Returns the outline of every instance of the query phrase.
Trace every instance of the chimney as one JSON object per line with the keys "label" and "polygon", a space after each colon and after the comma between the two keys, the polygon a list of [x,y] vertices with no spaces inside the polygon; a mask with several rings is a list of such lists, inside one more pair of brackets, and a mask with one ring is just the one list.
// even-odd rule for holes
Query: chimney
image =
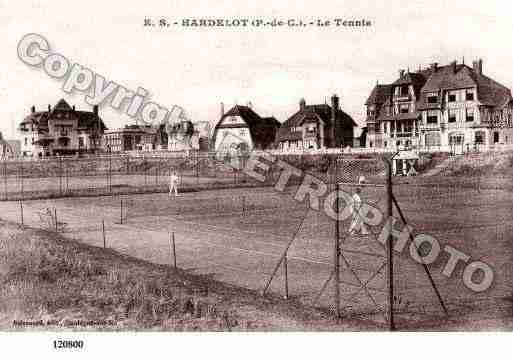
{"label": "chimney", "polygon": [[49,103],[48,108],[48,112],[52,111],[51,110],[51,106]]}
{"label": "chimney", "polygon": [[332,109],[338,110],[339,108],[339,97],[335,94],[333,94],[331,98]]}
{"label": "chimney", "polygon": [[98,116],[99,112],[98,105],[94,105],[93,108],[93,113],[96,115],[94,116]]}
{"label": "chimney", "polygon": [[399,72],[399,78],[402,78],[404,76],[405,72],[405,70],[404,69],[400,69]]}
{"label": "chimney", "polygon": [[431,70],[434,72],[436,72],[438,68],[438,64],[439,63],[435,62],[431,64]]}
{"label": "chimney", "polygon": [[451,65],[450,63],[453,73],[456,73],[456,69],[457,61],[453,61],[452,63],[451,61]]}
{"label": "chimney", "polygon": [[72,106],[73,111],[75,111],[76,107],[75,109],[75,105]]}
{"label": "chimney", "polygon": [[306,102],[304,98],[301,98],[300,103],[299,101],[299,106],[300,110],[304,110],[306,106]]}
{"label": "chimney", "polygon": [[35,113],[35,106],[32,106],[31,109],[31,113]]}
{"label": "chimney", "polygon": [[481,75],[483,74],[482,69],[483,62],[482,59],[478,59],[477,61],[473,61],[473,68],[475,72]]}
{"label": "chimney", "polygon": [[221,119],[224,115],[224,104],[222,101],[220,104],[220,117]]}

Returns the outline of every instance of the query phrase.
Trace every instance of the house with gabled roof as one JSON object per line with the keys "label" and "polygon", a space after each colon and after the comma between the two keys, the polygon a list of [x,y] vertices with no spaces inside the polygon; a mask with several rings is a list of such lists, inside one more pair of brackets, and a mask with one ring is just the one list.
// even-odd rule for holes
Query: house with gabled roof
{"label": "house with gabled roof", "polygon": [[274,143],[276,134],[280,124],[274,117],[262,117],[255,112],[250,106],[235,105],[230,110],[225,113],[223,104],[221,104],[221,116],[214,129],[212,139],[214,150],[217,152],[227,152],[231,150],[246,152],[254,149],[258,150],[262,150],[266,149]]}
{"label": "house with gabled roof", "polygon": [[499,146],[513,143],[513,99],[510,89],[487,76],[483,72],[483,62],[480,58],[470,67],[463,63],[459,64],[455,61],[445,66],[440,66],[436,63],[425,69],[414,72],[400,70],[398,79],[391,84],[375,86],[365,104],[367,111],[367,147],[376,147],[394,150],[401,147],[423,149],[438,149],[459,153],[476,150],[484,150]]}
{"label": "house with gabled roof", "polygon": [[278,132],[276,141],[278,148],[284,151],[295,150],[314,150],[330,148],[338,148],[353,147],[354,143],[354,129],[357,125],[353,119],[345,112],[340,108],[338,96],[334,95],[331,98],[331,106],[327,104],[321,104],[307,105],[304,99],[300,100],[298,111],[283,123]]}
{"label": "house with gabled roof", "polygon": [[102,143],[101,139],[106,127],[99,115],[98,110],[98,106],[93,106],[93,111],[80,111],[75,109],[75,106],[71,107],[63,98],[53,108],[48,104],[48,111],[36,111],[36,107],[32,105],[30,114],[19,124],[18,131],[21,137],[21,155],[24,157],[35,157],[39,158],[48,156],[59,155],[69,155],[79,153],[92,153],[101,150]]}

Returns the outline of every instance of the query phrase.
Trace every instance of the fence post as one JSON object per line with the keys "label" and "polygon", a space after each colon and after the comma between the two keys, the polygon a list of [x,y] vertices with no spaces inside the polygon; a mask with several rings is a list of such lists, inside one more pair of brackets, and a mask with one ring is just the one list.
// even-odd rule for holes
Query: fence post
{"label": "fence post", "polygon": [[243,194],[242,199],[242,213],[245,214],[246,207],[245,202],[245,197]]}
{"label": "fence post", "polygon": [[285,297],[283,298],[287,299],[289,298],[289,294],[288,277],[288,265],[287,254],[285,254],[284,261],[283,260],[284,269],[284,273],[285,291]]}
{"label": "fence post", "polygon": [[123,199],[121,199],[120,202],[120,224],[123,224]]}
{"label": "fence post", "polygon": [[63,170],[62,157],[59,156],[59,193],[62,197],[62,184]]}
{"label": "fence post", "polygon": [[57,234],[58,230],[58,223],[57,214],[57,210],[58,209],[54,208],[54,212],[55,224],[55,231]]}
{"label": "fence post", "polygon": [[24,200],[20,199],[20,213],[21,225],[24,226],[24,220],[23,205],[23,201]]}
{"label": "fence post", "polygon": [[8,198],[7,191],[7,163],[8,162],[4,161],[4,190],[5,200],[9,199]]}
{"label": "fence post", "polygon": [[103,246],[105,250],[106,247],[106,243],[105,228],[105,224],[103,219],[102,221],[102,230],[103,242]]}
{"label": "fence post", "polygon": [[390,161],[386,161],[387,163],[387,212],[388,226],[387,230],[388,232],[386,244],[387,260],[388,267],[387,274],[387,282],[388,296],[387,300],[388,308],[388,317],[387,315],[389,330],[391,331],[395,331],[394,312],[394,305],[393,301],[394,295],[393,270],[393,266],[392,225],[393,207],[392,176],[392,165]]}
{"label": "fence post", "polygon": [[199,151],[197,151],[196,154],[196,184],[200,183],[199,182],[199,177],[200,167],[199,169],[200,164],[199,155]]}
{"label": "fence post", "polygon": [[[338,200],[339,184],[336,182],[335,187],[337,191],[337,196],[335,202],[335,212],[337,216],[335,223],[334,253],[334,281],[335,287],[334,298],[336,314],[337,319],[341,317],[340,306],[340,244],[339,221],[339,198]],[[335,163],[337,160],[335,156]],[[336,175],[334,179],[336,180]]]}
{"label": "fence post", "polygon": [[174,232],[171,233],[170,238],[173,262],[174,269],[178,268],[177,267],[176,258],[176,254],[175,237]]}
{"label": "fence post", "polygon": [[109,175],[108,173],[109,179],[109,192],[112,193],[112,153],[109,153]]}
{"label": "fence post", "polygon": [[24,184],[23,175],[24,177],[23,170],[23,161],[21,161],[20,164],[21,168],[20,166],[21,178],[21,197],[23,200],[24,196]]}

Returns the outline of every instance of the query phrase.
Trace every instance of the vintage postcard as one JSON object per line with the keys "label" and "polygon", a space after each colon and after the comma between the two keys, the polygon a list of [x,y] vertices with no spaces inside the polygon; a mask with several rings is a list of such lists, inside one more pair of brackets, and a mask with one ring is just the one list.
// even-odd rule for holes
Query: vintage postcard
{"label": "vintage postcard", "polygon": [[[0,127],[0,341],[49,334],[46,344],[55,352],[86,350],[89,334],[122,334],[128,346],[134,333],[215,332],[249,333],[246,341],[262,332],[335,332],[340,341],[355,332],[510,332],[513,328],[513,56],[509,48],[513,32],[513,6],[501,1],[331,1],[243,3],[236,1],[81,2],[0,0],[3,66],[0,76],[2,112]],[[211,333],[193,337],[200,348]]]}

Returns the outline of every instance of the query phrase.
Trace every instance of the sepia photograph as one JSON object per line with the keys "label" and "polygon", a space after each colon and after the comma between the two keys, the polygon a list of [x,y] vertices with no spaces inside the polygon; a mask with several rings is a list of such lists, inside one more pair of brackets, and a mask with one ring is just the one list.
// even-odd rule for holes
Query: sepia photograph
{"label": "sepia photograph", "polygon": [[[493,340],[509,341],[513,326],[513,57],[509,44],[513,34],[513,5],[505,1],[454,1],[432,0],[261,2],[214,1],[90,2],[0,0],[3,66],[0,83],[0,344],[16,347],[13,356],[33,348],[35,355],[84,352],[115,355],[149,355],[144,347],[173,348],[173,356],[264,356],[363,355],[365,347],[376,355],[392,355],[394,345],[452,348],[451,355],[489,355]],[[474,348],[455,344],[462,338],[475,346],[485,335],[490,342]],[[273,351],[278,345],[293,351]]]}

